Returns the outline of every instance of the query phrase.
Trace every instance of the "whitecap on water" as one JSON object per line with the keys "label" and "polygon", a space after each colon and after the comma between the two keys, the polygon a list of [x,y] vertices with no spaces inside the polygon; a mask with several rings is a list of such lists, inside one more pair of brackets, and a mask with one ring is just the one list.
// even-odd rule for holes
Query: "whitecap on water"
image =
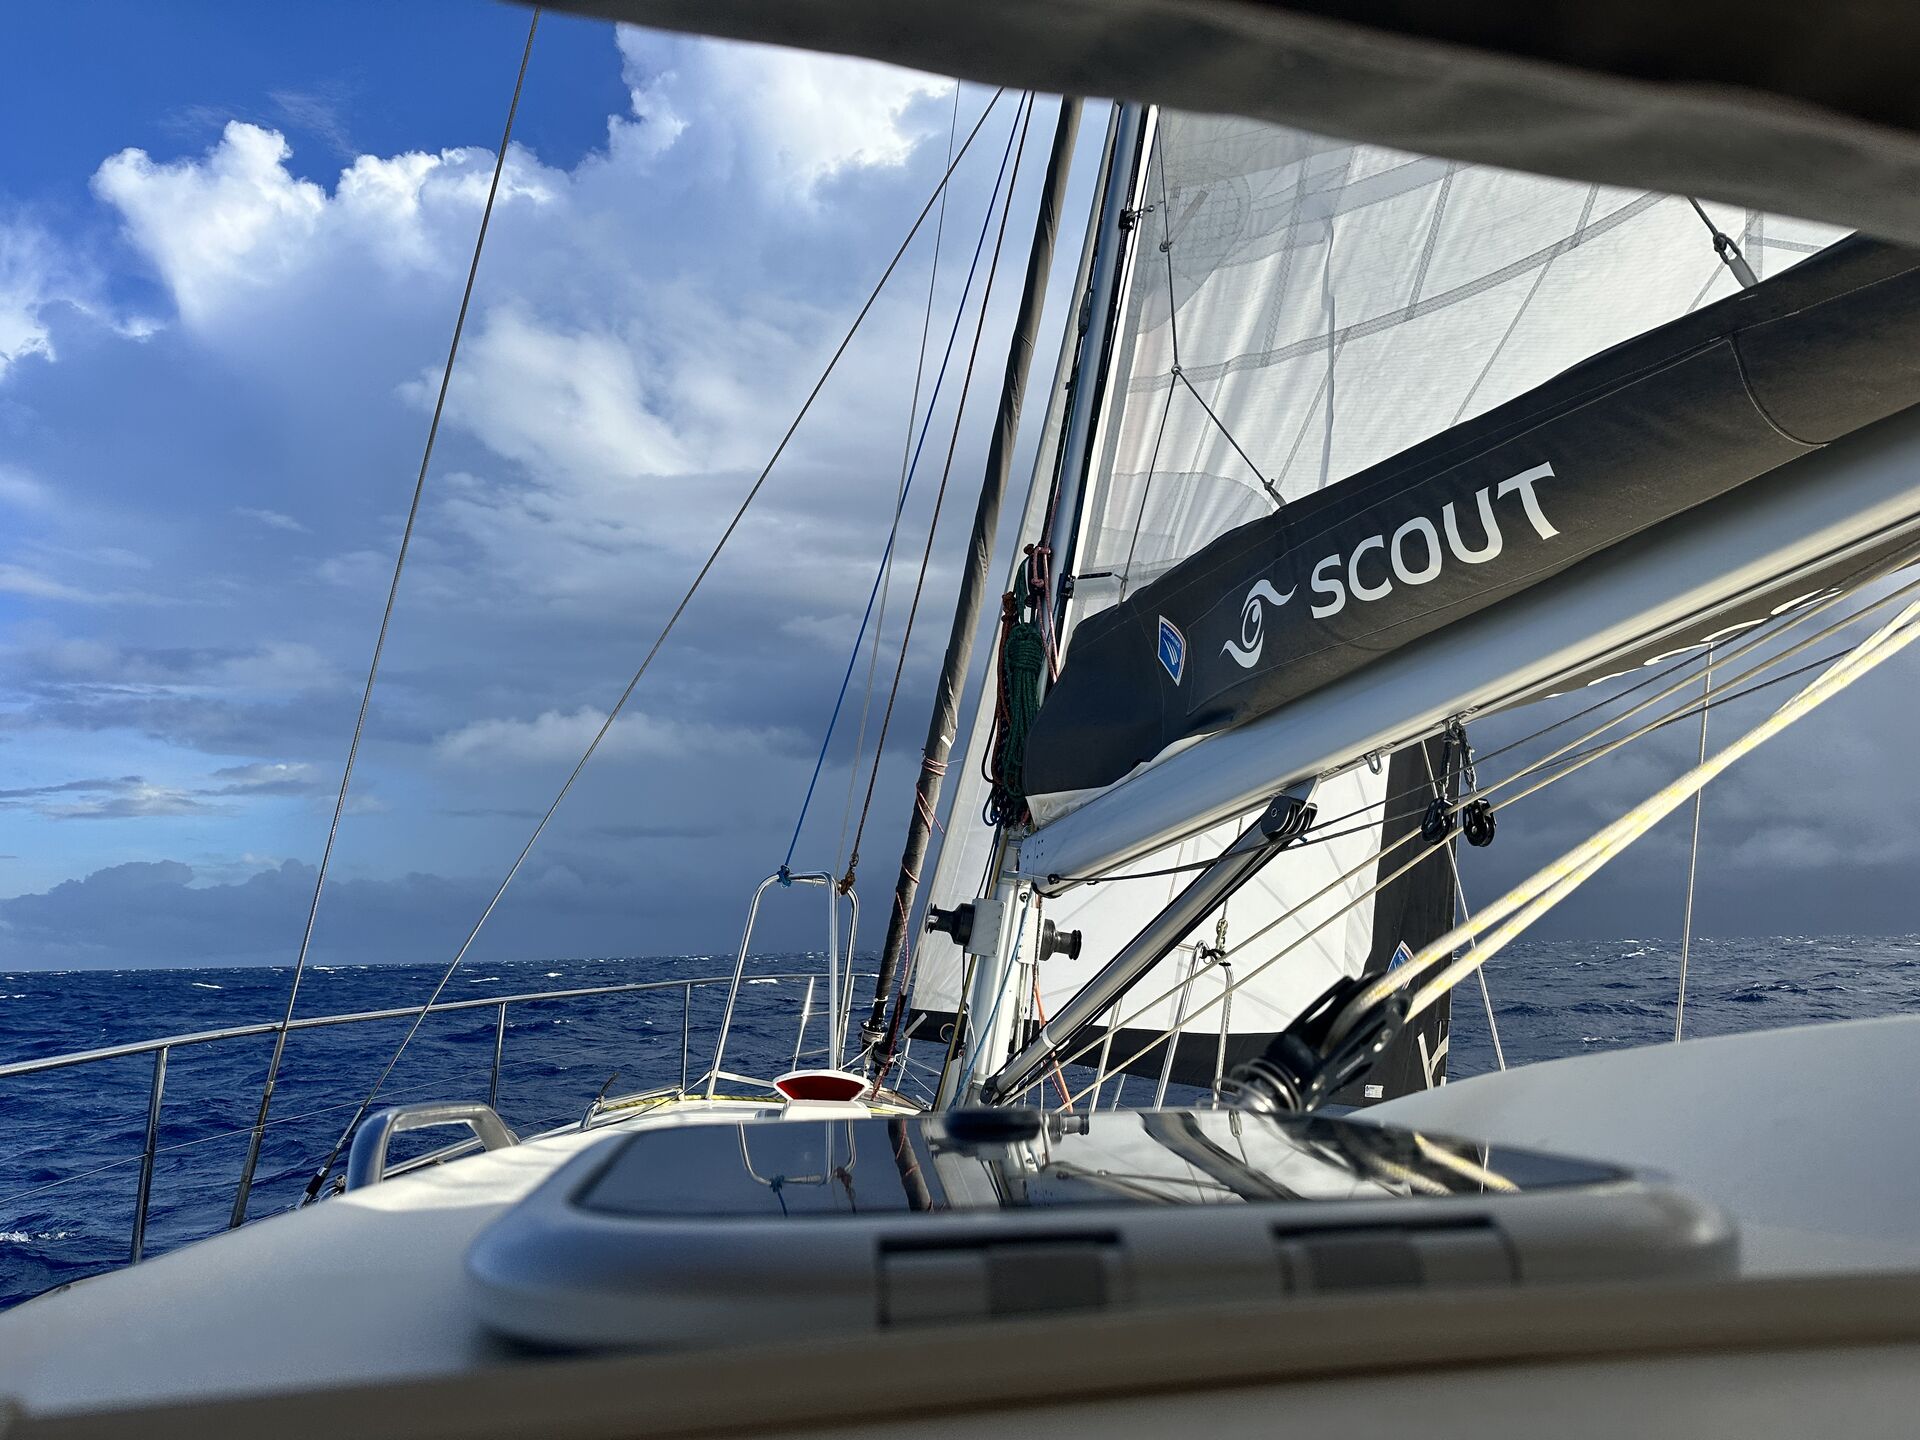
{"label": "whitecap on water", "polygon": [[750,985],[777,985],[780,983],[777,979],[767,978],[752,978],[745,982]]}
{"label": "whitecap on water", "polygon": [[190,982],[191,987],[212,990],[221,990],[225,987],[221,985],[207,982]]}

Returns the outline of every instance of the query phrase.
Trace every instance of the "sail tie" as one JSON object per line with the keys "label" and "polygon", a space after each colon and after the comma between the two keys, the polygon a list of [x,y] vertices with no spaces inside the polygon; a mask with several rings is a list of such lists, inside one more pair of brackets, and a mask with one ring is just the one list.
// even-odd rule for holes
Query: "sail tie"
{"label": "sail tie", "polygon": [[996,666],[996,702],[993,728],[983,760],[983,775],[991,787],[983,816],[989,825],[1031,823],[1024,785],[1024,767],[1028,738],[1040,708],[1042,678],[1049,672],[1052,652],[1035,618],[1044,605],[1045,592],[1031,583],[1037,547],[1027,546],[1028,563],[1017,573],[1015,588],[1002,596],[1002,639]]}

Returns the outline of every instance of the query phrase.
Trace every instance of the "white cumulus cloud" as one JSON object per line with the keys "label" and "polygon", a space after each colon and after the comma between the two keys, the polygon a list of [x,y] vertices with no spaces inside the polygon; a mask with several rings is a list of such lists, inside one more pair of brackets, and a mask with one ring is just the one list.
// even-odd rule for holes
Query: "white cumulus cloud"
{"label": "white cumulus cloud", "polygon": [[849,169],[899,165],[934,128],[930,114],[916,114],[916,102],[950,92],[953,82],[945,78],[849,58],[752,45],[715,45],[640,30],[622,29],[619,40],[636,120],[615,123],[615,138],[654,153],[689,137],[709,140],[709,155],[733,162],[753,177],[795,196],[807,197],[820,182]]}

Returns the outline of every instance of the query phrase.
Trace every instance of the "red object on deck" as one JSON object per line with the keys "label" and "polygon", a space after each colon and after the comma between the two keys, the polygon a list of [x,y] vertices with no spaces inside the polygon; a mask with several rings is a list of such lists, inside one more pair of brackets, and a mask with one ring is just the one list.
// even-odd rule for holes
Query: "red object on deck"
{"label": "red object on deck", "polygon": [[802,1101],[851,1101],[860,1097],[867,1089],[867,1083],[863,1076],[836,1069],[803,1069],[789,1072],[771,1081],[775,1089],[789,1100]]}

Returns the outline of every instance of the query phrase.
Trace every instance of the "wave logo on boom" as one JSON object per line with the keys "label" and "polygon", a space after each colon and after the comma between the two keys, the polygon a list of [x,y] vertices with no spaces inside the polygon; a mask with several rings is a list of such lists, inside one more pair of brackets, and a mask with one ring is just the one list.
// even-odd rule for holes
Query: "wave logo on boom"
{"label": "wave logo on boom", "polygon": [[1293,588],[1283,594],[1277,593],[1268,581],[1260,580],[1251,587],[1243,603],[1239,641],[1228,640],[1222,647],[1222,653],[1230,655],[1240,666],[1249,668],[1258,661],[1264,644],[1264,602],[1278,608],[1287,603],[1295,593]]}
{"label": "wave logo on boom", "polygon": [[[1461,534],[1454,501],[1443,506],[1439,523],[1422,515],[1409,520],[1389,535],[1382,533],[1364,538],[1347,553],[1326,555],[1312,567],[1308,584],[1318,600],[1308,610],[1314,619],[1327,619],[1343,611],[1350,598],[1365,604],[1387,598],[1397,583],[1418,587],[1439,578],[1449,554],[1463,564],[1480,565],[1496,559],[1504,550],[1504,539],[1495,511],[1495,501],[1516,494],[1520,509],[1536,534],[1545,541],[1560,533],[1548,520],[1533,489],[1536,481],[1555,476],[1551,464],[1541,464],[1494,485],[1479,487],[1473,499],[1485,541],[1477,548],[1470,547]],[[1264,642],[1264,604],[1278,608],[1293,597],[1293,589],[1281,594],[1264,578],[1250,587],[1243,604],[1239,639],[1226,641],[1221,650],[1243,668],[1252,668],[1260,659]],[[1388,572],[1370,583],[1361,574],[1362,558],[1378,551]]]}

